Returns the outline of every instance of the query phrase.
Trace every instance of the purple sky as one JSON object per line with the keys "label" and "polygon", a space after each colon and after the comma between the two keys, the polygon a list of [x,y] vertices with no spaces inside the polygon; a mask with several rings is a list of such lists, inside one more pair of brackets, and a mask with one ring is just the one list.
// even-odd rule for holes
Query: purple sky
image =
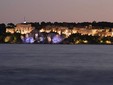
{"label": "purple sky", "polygon": [[92,21],[108,21],[113,22],[113,10],[112,12],[113,4],[113,0],[0,0],[0,23],[9,23],[7,22],[18,23],[23,22],[25,16],[28,23],[29,21],[36,22],[47,21],[56,22],[54,21],[63,22],[75,22]]}

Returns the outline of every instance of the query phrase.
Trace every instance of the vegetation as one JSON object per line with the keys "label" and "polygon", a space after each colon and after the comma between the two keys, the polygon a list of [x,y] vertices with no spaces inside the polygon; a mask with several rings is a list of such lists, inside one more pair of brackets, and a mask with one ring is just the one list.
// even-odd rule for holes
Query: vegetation
{"label": "vegetation", "polygon": [[[71,22],[73,23],[61,22],[53,22],[55,23],[49,22],[44,22],[38,23],[40,22],[29,23],[33,25],[31,26],[34,26],[38,32],[41,28],[48,26],[61,26],[66,27],[70,29],[72,29],[74,27],[83,27],[88,26],[90,27],[91,25],[93,30],[93,27],[99,29],[104,29],[109,28],[109,31],[113,31],[110,29],[113,28],[113,23],[111,22],[98,22],[95,21],[91,22],[81,22],[77,23]],[[64,39],[63,40],[61,43],[62,44],[113,44],[113,37],[104,37],[96,36],[86,35],[82,35],[78,33],[74,33],[76,34],[73,34],[68,37]],[[22,43],[21,38],[21,34],[17,33],[12,34],[8,33],[6,33],[6,27],[11,28],[17,27],[16,26],[16,25],[12,23],[8,23],[6,26],[3,22],[1,25],[0,23],[0,43]],[[47,39],[46,42],[44,43],[47,43]]]}

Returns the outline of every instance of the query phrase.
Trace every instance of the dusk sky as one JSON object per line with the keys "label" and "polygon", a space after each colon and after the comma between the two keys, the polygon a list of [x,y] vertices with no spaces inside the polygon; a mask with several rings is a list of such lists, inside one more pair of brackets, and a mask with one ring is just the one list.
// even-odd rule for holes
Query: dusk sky
{"label": "dusk sky", "polygon": [[9,23],[7,22],[18,23],[23,22],[25,16],[28,22],[39,22],[43,21],[48,22],[48,21],[53,22],[75,22],[94,21],[106,21],[113,22],[113,10],[112,12],[113,4],[113,0],[0,0],[0,23]]}

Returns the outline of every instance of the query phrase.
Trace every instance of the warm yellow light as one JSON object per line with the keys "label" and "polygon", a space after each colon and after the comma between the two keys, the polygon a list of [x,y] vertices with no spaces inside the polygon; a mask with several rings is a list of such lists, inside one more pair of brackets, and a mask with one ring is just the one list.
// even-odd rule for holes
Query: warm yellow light
{"label": "warm yellow light", "polygon": [[74,43],[77,44],[81,43],[80,42],[80,40],[78,40]]}
{"label": "warm yellow light", "polygon": [[46,30],[42,29],[41,28],[40,32],[44,32]]}
{"label": "warm yellow light", "polygon": [[88,41],[87,40],[83,40],[84,43],[88,43]]}
{"label": "warm yellow light", "polygon": [[107,39],[106,44],[111,44],[111,41],[108,41]]}
{"label": "warm yellow light", "polygon": [[4,41],[7,42],[9,42],[11,38],[10,36],[7,36]]}

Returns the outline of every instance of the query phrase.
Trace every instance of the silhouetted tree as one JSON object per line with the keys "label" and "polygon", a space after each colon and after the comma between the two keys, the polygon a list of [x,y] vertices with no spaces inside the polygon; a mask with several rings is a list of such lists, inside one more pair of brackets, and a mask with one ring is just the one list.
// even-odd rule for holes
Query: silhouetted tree
{"label": "silhouetted tree", "polygon": [[0,35],[1,35],[5,34],[6,30],[6,26],[3,22],[1,25],[0,23]]}
{"label": "silhouetted tree", "polygon": [[15,26],[16,25],[12,23],[8,23],[7,26],[8,27],[14,28]]}

